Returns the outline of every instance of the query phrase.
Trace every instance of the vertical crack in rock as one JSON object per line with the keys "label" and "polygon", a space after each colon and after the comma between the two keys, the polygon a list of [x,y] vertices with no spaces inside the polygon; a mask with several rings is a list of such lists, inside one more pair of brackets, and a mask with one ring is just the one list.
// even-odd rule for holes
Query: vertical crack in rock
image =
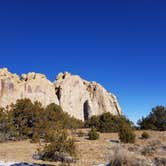
{"label": "vertical crack in rock", "polygon": [[58,87],[56,87],[55,90],[55,95],[56,95],[59,102],[59,106],[60,104],[61,95],[62,91],[60,86]]}
{"label": "vertical crack in rock", "polygon": [[84,117],[84,121],[87,121],[89,119],[91,112],[91,110],[90,105],[88,100],[87,99],[84,103],[83,108]]}

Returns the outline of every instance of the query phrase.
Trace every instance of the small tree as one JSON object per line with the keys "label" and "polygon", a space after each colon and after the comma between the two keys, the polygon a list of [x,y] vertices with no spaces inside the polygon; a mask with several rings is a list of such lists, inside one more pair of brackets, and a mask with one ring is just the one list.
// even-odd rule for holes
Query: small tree
{"label": "small tree", "polygon": [[119,132],[119,139],[122,141],[120,142],[127,143],[134,143],[135,141],[135,134],[133,130],[129,125],[124,123],[125,124],[121,125]]}
{"label": "small tree", "polygon": [[89,141],[90,140],[97,140],[99,138],[99,134],[94,127],[92,128],[91,129],[88,134]]}
{"label": "small tree", "polygon": [[154,108],[152,108],[152,110],[148,116],[144,117],[138,121],[138,125],[139,125],[141,129],[146,129],[144,130],[149,129],[154,130],[165,131],[166,129],[166,107],[161,106],[157,106]]}
{"label": "small tree", "polygon": [[93,116],[86,122],[85,126],[88,127],[94,127],[98,130],[96,131],[105,132],[118,132],[120,127],[123,123],[125,123],[132,127],[133,127],[133,123],[128,119],[124,116],[123,115],[117,116],[112,115],[110,112],[105,112],[107,113],[104,113],[98,116]]}
{"label": "small tree", "polygon": [[68,136],[67,131],[63,129],[58,126],[57,126],[56,130],[52,131],[50,131],[46,134],[45,139],[46,143],[43,150],[39,150],[39,155],[41,155],[41,159],[47,161],[61,161],[66,162],[69,158],[71,163],[76,156],[76,149],[74,141],[75,140]]}
{"label": "small tree", "polygon": [[18,132],[20,136],[21,137],[26,138],[26,137],[30,138],[33,136],[35,129],[36,123],[37,125],[40,120],[40,115],[43,111],[44,110],[42,107],[41,103],[38,102],[32,103],[30,99],[19,99],[21,100],[17,100],[16,104],[12,105],[11,111],[10,112],[8,116],[9,116],[13,124]]}
{"label": "small tree", "polygon": [[5,109],[1,108],[0,109],[0,142],[4,142],[8,140],[17,140],[19,136],[19,134],[16,130],[15,126],[14,126],[12,121],[11,120],[10,116],[8,114]]}
{"label": "small tree", "polygon": [[45,125],[42,127],[52,128],[58,123],[60,123],[63,128],[72,129],[80,128],[83,127],[83,123],[82,121],[70,116],[70,115],[64,112],[63,111],[61,107],[60,106],[53,103],[49,105],[48,105],[41,116],[42,121],[44,121],[41,123]]}

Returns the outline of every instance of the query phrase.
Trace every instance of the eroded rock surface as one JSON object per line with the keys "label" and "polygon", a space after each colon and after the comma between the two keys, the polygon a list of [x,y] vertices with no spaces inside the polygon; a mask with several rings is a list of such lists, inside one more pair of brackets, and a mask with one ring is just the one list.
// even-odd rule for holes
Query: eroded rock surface
{"label": "eroded rock surface", "polygon": [[83,120],[89,119],[87,118],[91,117],[89,116],[102,114],[104,112],[110,112],[115,115],[120,114],[121,114],[121,110],[115,96],[109,93],[99,84],[95,82],[89,82],[82,79],[78,76],[74,75],[72,75],[66,71],[64,74],[60,73],[57,77],[55,83],[55,89],[59,100],[59,104],[61,105],[64,110],[73,116]]}
{"label": "eroded rock surface", "polygon": [[110,112],[115,115],[121,114],[121,110],[119,105],[115,96],[109,93],[99,84],[95,82],[89,82],[82,79],[76,75],[72,75],[67,72],[63,73],[59,73],[54,83],[50,82],[44,75],[32,72],[27,74],[22,74],[21,79],[18,75],[10,73],[7,69],[8,68],[0,69],[0,107],[4,107],[11,104],[11,103],[15,103],[17,99],[30,98],[33,102],[37,100],[43,104],[43,106],[47,106],[48,104],[53,103],[60,105],[64,111],[69,113],[70,115],[82,120],[86,120],[91,116],[100,114],[104,112]]}
{"label": "eroded rock surface", "polygon": [[23,74],[21,78],[15,74],[11,74],[6,68],[0,70],[0,106],[3,107],[4,107],[11,104],[11,103],[15,103],[17,99],[28,98],[30,98],[33,102],[37,100],[38,101],[39,101],[45,106],[46,106],[51,103],[58,103],[58,100],[55,94],[54,87],[54,85],[48,80],[47,80],[45,76],[40,74],[34,73]]}

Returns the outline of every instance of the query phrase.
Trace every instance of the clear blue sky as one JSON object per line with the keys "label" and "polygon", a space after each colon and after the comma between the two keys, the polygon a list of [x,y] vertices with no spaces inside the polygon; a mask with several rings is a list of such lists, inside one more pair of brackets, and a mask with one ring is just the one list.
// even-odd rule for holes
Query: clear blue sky
{"label": "clear blue sky", "polygon": [[50,80],[54,80],[56,74],[61,71],[69,71],[82,77],[88,80],[94,80],[98,82],[111,92],[115,93],[118,98],[124,114],[130,118],[135,122],[143,115],[147,115],[152,107],[159,104],[166,105],[166,2],[163,0],[112,0],[92,1],[88,0],[78,1],[60,0],[62,1],[52,0],[0,0],[0,67],[8,67],[11,71],[19,74],[34,71],[46,74]]}

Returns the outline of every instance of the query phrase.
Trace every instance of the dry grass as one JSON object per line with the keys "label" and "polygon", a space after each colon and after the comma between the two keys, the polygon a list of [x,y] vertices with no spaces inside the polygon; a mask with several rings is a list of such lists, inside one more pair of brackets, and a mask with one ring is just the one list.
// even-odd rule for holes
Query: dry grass
{"label": "dry grass", "polygon": [[[149,140],[144,140],[140,139],[141,135],[143,131],[137,131],[136,134],[136,143],[132,145],[133,144],[122,144],[120,149],[118,153],[114,153],[116,145],[120,144],[115,142],[119,141],[118,140],[118,134],[116,133],[110,133],[100,134],[100,136],[99,140],[92,141],[88,140],[83,137],[77,137],[75,138],[77,142],[76,142],[78,149],[78,154],[79,160],[75,163],[71,165],[74,166],[88,166],[97,165],[101,163],[105,163],[118,156],[123,159],[129,157],[127,156],[135,155],[131,152],[128,152],[128,149],[133,149],[133,153],[137,153],[138,150],[139,156],[141,153],[140,148],[145,147],[149,145],[149,142],[153,142],[155,140],[159,140],[162,144],[162,145],[166,145],[166,132],[160,132],[148,131],[149,135],[151,136]],[[17,161],[35,163],[46,163],[50,164],[50,163],[41,161],[37,161],[33,159],[32,160],[32,156],[35,152],[37,148],[39,148],[38,144],[32,144],[28,141],[22,141],[18,142],[0,143],[0,160],[7,161]],[[142,156],[142,159],[146,158],[147,160],[157,156],[165,157],[166,155],[166,151],[165,153],[158,149],[156,152],[155,156]],[[59,163],[51,163],[53,165],[59,165]],[[123,157],[121,154],[125,154],[127,155]],[[84,133],[88,133],[85,129]],[[129,161],[130,164],[133,161]],[[125,153],[123,151],[124,149]],[[114,155],[117,154],[116,156]]]}
{"label": "dry grass", "polygon": [[111,157],[110,162],[111,166],[149,166],[152,164],[148,161],[147,161],[145,157],[135,153],[131,152],[130,152],[127,150],[123,148],[119,145],[117,147],[116,145],[113,151],[113,153]]}

